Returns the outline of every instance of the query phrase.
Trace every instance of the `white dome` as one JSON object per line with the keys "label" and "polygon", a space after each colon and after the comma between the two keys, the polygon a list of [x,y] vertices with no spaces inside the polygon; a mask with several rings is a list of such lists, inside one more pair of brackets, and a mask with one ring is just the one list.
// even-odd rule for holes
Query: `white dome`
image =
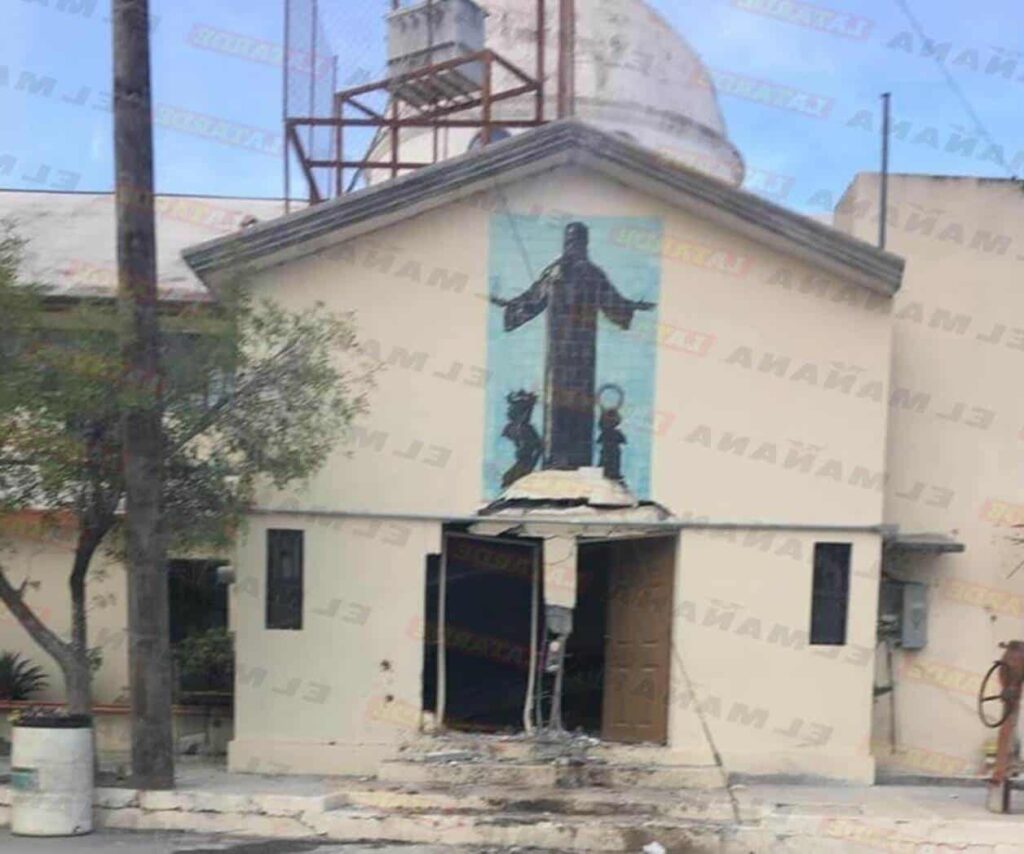
{"label": "white dome", "polygon": [[[641,0],[576,0],[576,115],[583,120],[610,131],[619,132],[652,149],[739,186],[745,173],[741,156],[729,142],[713,85],[699,56],[661,16]],[[476,0],[488,12],[486,45],[533,76],[536,69],[536,4],[530,0]],[[546,23],[546,119],[555,118],[557,75],[557,2],[549,2]],[[521,101],[515,110],[517,114],[531,109]],[[497,114],[508,113],[499,107]]]}
{"label": "white dome", "polygon": [[[744,181],[744,165],[738,150],[729,142],[713,85],[701,60],[680,35],[642,0],[576,0],[575,116],[611,133],[618,133],[662,155],[738,186]],[[536,72],[536,3],[532,0],[475,0],[487,12],[485,45],[532,77]],[[545,120],[557,118],[558,2],[548,0],[545,33]],[[408,129],[402,132],[401,160],[429,160],[433,142],[430,130]],[[462,154],[474,144],[475,130],[453,129],[443,131],[438,144],[441,159]],[[494,104],[493,116],[500,119],[532,119],[535,111],[533,95]],[[520,83],[504,69],[495,75],[496,92]],[[389,146],[385,135],[374,148],[373,159],[387,161]],[[366,175],[371,184],[386,179],[386,171]]]}

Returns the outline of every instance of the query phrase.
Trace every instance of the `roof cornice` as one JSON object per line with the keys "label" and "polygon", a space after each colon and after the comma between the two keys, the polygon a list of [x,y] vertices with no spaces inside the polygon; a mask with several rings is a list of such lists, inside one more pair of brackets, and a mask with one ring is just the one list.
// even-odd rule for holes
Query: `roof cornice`
{"label": "roof cornice", "polygon": [[707,175],[691,170],[629,141],[572,119],[540,127],[483,149],[424,168],[398,178],[185,250],[184,259],[204,282],[211,285],[238,269],[253,270],[283,263],[362,234],[458,200],[497,184],[506,184],[564,165],[581,165],[694,214],[801,257],[879,293],[892,296],[900,287],[905,262],[899,257]]}

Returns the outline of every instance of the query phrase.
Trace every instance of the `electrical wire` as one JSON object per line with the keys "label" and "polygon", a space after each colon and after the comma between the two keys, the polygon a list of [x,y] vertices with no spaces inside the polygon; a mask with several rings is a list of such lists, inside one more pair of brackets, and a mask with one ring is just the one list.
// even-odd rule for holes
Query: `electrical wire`
{"label": "electrical wire", "polygon": [[505,215],[510,226],[515,240],[517,244],[524,267],[529,277],[530,283],[535,282],[537,278],[530,260],[529,254],[518,226],[517,217],[513,214],[503,187],[496,185],[495,190],[504,210]]}
{"label": "electrical wire", "polygon": [[734,818],[738,824],[741,820],[741,812],[738,800],[729,779],[729,773],[714,739],[712,732],[700,703],[697,697],[694,683],[689,674],[682,656],[675,644],[671,643],[671,649],[672,655],[685,682],[690,699],[694,701],[694,709],[714,761],[720,772],[729,798]]}
{"label": "electrical wire", "polygon": [[[949,88],[955,95],[975,126],[975,131],[993,147],[1001,148],[986,127],[981,118],[938,52],[934,52],[934,59]],[[894,0],[895,4],[900,8],[918,37],[925,43],[934,44],[933,40],[927,35],[920,21],[910,7],[908,0]],[[1016,180],[1020,177],[1012,171],[1006,163],[1002,162],[1002,166],[1010,178]]]}

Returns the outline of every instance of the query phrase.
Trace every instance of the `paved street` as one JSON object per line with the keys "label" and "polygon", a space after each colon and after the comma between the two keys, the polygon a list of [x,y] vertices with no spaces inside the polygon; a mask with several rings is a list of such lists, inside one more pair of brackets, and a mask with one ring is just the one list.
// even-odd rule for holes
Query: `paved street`
{"label": "paved street", "polygon": [[130,833],[103,831],[84,837],[69,839],[32,839],[13,837],[5,830],[0,830],[0,850],[7,854],[82,854],[112,851],[122,854],[211,854],[215,852],[230,852],[234,854],[331,854],[338,851],[347,854],[362,854],[367,851],[376,854],[449,854],[453,849],[445,847],[340,845],[286,840],[227,840],[222,837],[158,833]]}

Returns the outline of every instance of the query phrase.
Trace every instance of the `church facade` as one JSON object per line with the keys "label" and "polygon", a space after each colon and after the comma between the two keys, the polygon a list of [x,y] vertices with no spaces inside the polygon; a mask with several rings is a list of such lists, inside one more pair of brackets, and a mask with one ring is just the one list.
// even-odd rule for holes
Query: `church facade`
{"label": "church facade", "polygon": [[[405,743],[440,730],[491,733],[581,732],[615,743],[656,745],[668,762],[710,766],[716,750],[729,771],[873,780],[872,704],[878,588],[887,529],[883,511],[893,299],[903,278],[901,260],[582,123],[560,122],[389,183],[189,250],[186,260],[212,291],[241,273],[251,291],[295,308],[318,302],[356,315],[365,350],[385,364],[369,412],[320,474],[300,492],[261,494],[235,555],[231,607],[238,652],[235,735],[229,761],[238,770],[373,773]],[[868,312],[769,284],[782,274],[804,281],[826,280],[873,306]]]}
{"label": "church facade", "polygon": [[[1024,605],[1021,407],[1015,393],[1024,326],[1017,326],[1024,198],[1016,181],[893,175],[889,193],[889,253],[877,251],[878,176],[856,176],[828,228],[743,192],[744,161],[728,136],[710,73],[684,39],[641,0],[578,4],[575,116],[479,149],[477,128],[446,130],[441,164],[392,180],[388,169],[367,176],[363,192],[283,218],[280,200],[158,198],[161,299],[180,307],[206,301],[230,280],[294,309],[321,302],[337,312],[355,311],[364,351],[384,365],[369,409],[317,477],[300,490],[261,494],[232,555],[176,555],[171,588],[205,591],[196,610],[233,630],[238,655],[234,722],[218,716],[211,741],[207,709],[177,709],[182,748],[229,739],[232,769],[268,773],[377,773],[410,742],[436,749],[440,732],[536,736],[577,732],[666,763],[747,773],[871,782],[890,774],[957,776],[983,774],[989,739],[974,710],[979,684],[1000,643],[1019,638]],[[30,275],[60,301],[111,296],[117,283],[112,194],[2,192],[0,206],[29,240]],[[127,751],[125,566],[105,556],[90,586],[90,643],[103,651],[94,681],[100,752]],[[75,530],[44,531],[32,516],[4,521],[5,566],[50,626],[68,632],[67,573]],[[522,0],[487,0],[486,44],[525,69],[535,60]],[[47,668],[51,683],[37,700],[62,701],[59,675],[16,621],[0,608],[0,646]],[[435,129],[408,127],[401,132],[403,152],[432,160]],[[507,118],[534,108],[513,98],[495,106]],[[371,159],[388,161],[392,135],[377,138]],[[547,116],[555,115],[554,74],[543,90]],[[557,39],[550,37],[546,67],[557,67]]]}

